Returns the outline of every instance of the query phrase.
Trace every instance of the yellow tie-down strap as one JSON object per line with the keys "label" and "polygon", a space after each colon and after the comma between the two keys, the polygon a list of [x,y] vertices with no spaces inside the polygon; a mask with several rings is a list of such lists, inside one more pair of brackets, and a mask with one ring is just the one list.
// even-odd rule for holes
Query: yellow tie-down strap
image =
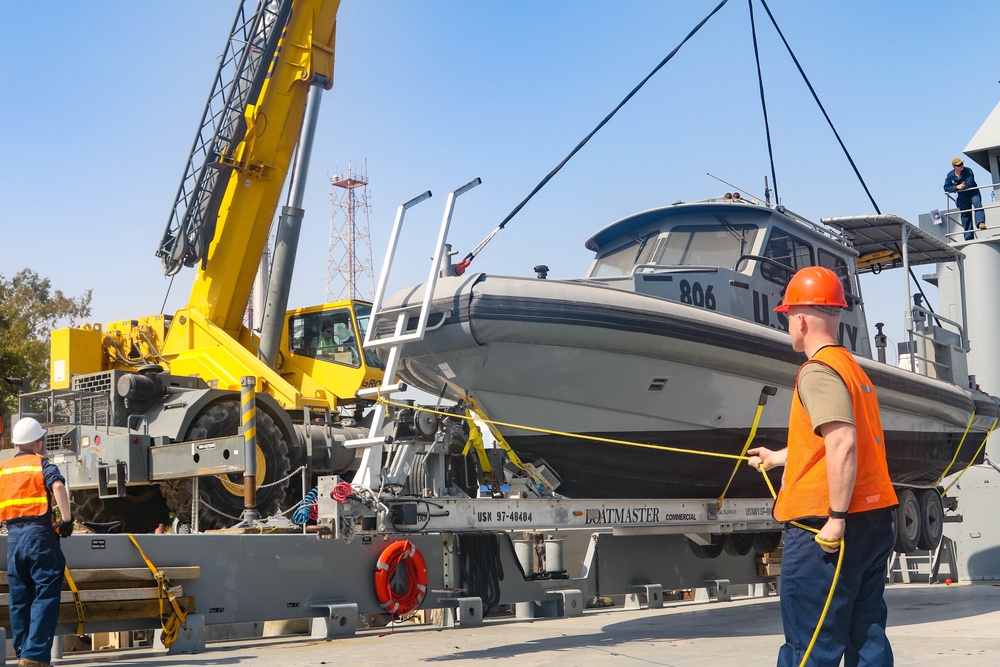
{"label": "yellow tie-down strap", "polygon": [[[175,592],[164,575],[160,572],[146,555],[133,534],[128,534],[129,538],[139,551],[140,554],[152,573],[157,584],[160,609],[160,615],[162,631],[161,638],[164,647],[168,648],[176,640],[179,629],[186,621],[186,615],[177,602]],[[172,608],[172,612],[169,618],[164,622],[164,600],[169,602]]]}

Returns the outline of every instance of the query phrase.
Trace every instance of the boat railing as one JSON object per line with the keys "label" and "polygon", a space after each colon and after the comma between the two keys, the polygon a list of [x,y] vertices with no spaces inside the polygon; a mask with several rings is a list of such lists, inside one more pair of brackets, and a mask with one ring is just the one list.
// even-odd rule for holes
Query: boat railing
{"label": "boat railing", "polygon": [[909,371],[963,385],[967,372],[967,363],[965,355],[968,348],[964,330],[961,324],[916,304],[910,308],[910,321],[907,326],[908,338]]}
{"label": "boat railing", "polygon": [[794,220],[800,224],[807,227],[813,231],[837,243],[848,247],[852,247],[849,238],[841,231],[813,221],[790,210],[784,207],[779,205],[774,210]]}
{"label": "boat railing", "polygon": [[[980,211],[984,212],[986,219],[987,230],[990,230],[990,219],[1000,214],[1000,202],[994,200],[981,206],[968,209],[960,209],[957,204],[957,193],[945,193],[947,203],[944,211],[940,212],[945,224],[946,231],[945,236],[951,241],[962,240],[965,231],[961,219],[961,214],[965,211],[969,211],[973,216]],[[981,197],[988,189],[994,194],[1000,183],[991,183],[977,186]],[[997,229],[996,224],[992,228]]]}
{"label": "boat railing", "polygon": [[633,266],[631,272],[632,277],[640,273],[644,274],[677,273],[695,273],[718,272],[720,267],[712,265],[662,265],[654,263],[646,263]]}

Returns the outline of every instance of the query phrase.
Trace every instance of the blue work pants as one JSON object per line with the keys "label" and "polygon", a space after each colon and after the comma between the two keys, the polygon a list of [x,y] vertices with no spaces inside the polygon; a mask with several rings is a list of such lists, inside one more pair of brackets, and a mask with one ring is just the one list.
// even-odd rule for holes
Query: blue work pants
{"label": "blue work pants", "polygon": [[964,236],[965,240],[970,240],[975,239],[973,221],[973,208],[975,212],[976,225],[985,222],[985,214],[982,208],[982,201],[980,193],[977,190],[971,197],[958,201],[958,205],[961,210],[961,218],[963,227],[966,232]]}
{"label": "blue work pants", "polygon": [[9,605],[14,651],[19,659],[28,659],[47,663],[51,662],[51,650],[59,614],[60,598],[66,562],[59,543],[59,536],[51,526],[35,522],[10,524],[8,528],[8,549],[7,558],[10,601]]}
{"label": "blue work pants", "polygon": [[[847,515],[844,542],[844,560],[831,604],[807,664],[814,667],[839,667],[843,656],[845,667],[891,667],[893,663],[892,651],[885,633],[887,608],[883,598],[887,564],[894,543],[893,510],[885,509]],[[814,539],[815,533],[787,524],[781,566],[780,605],[786,643],[780,649],[777,663],[779,667],[798,667],[808,647],[823,610],[838,561],[838,553],[825,553]]]}

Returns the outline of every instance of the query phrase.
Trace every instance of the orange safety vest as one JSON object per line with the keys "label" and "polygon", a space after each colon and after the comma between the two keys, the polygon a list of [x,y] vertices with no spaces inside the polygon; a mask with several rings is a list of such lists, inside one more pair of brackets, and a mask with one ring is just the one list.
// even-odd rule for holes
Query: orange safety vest
{"label": "orange safety vest", "polygon": [[36,454],[29,454],[16,456],[0,463],[0,521],[7,521],[13,519],[45,516],[49,510],[49,496],[44,484],[43,467],[44,457]]}
{"label": "orange safety vest", "polygon": [[[844,380],[851,397],[856,431],[857,473],[848,512],[852,513],[896,506],[898,502],[888,473],[883,430],[881,424],[877,397],[872,383],[848,350],[839,346],[826,346],[809,359],[829,366]],[[780,491],[774,506],[774,518],[784,522],[811,516],[822,517],[828,516],[830,505],[824,438],[815,434],[810,416],[800,400],[796,383],[789,421],[787,458]]]}

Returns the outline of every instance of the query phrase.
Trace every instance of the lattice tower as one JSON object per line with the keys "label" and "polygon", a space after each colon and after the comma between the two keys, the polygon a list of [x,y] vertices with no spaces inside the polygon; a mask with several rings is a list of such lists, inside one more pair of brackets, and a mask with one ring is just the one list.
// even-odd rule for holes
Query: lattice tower
{"label": "lattice tower", "polygon": [[350,298],[371,301],[374,297],[374,279],[369,221],[370,207],[368,189],[367,162],[362,173],[355,173],[350,162],[346,174],[331,177],[332,193],[331,198],[332,206],[326,280],[326,302]]}

